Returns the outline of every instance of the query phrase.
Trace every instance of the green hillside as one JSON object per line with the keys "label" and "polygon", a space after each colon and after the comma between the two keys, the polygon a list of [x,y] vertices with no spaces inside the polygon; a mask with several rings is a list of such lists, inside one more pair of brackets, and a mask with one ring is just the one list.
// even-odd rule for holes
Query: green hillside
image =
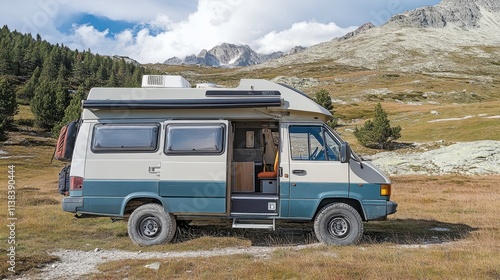
{"label": "green hillside", "polygon": [[149,72],[143,67],[128,63],[123,59],[118,59],[93,53],[89,50],[72,50],[63,45],[54,45],[44,40],[37,34],[34,39],[31,34],[23,34],[16,31],[11,31],[6,25],[0,29],[0,95],[3,100],[17,100],[7,104],[1,103],[2,112],[0,114],[0,136],[4,136],[4,130],[11,130],[20,123],[13,123],[13,116],[18,110],[16,105],[29,105],[34,115],[32,120],[22,119],[20,124],[28,124],[32,122],[39,128],[43,130],[50,130],[58,126],[65,114],[65,110],[72,98],[72,94],[80,88],[84,95],[91,87],[104,86],[116,87],[120,86],[133,87],[140,86],[142,75]]}

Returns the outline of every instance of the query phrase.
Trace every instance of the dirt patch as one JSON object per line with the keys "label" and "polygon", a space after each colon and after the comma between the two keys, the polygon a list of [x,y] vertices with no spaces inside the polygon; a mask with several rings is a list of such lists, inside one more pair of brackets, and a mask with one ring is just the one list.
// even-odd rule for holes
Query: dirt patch
{"label": "dirt patch", "polygon": [[266,257],[275,251],[284,248],[296,250],[301,250],[307,248],[312,248],[322,246],[318,242],[317,244],[282,247],[266,247],[256,246],[245,248],[229,248],[210,250],[179,252],[151,252],[112,250],[104,250],[96,249],[92,251],[66,250],[59,250],[51,252],[50,254],[59,258],[60,260],[41,269],[38,272],[11,279],[70,279],[83,279],[86,275],[99,272],[98,265],[106,262],[119,260],[130,259],[140,260],[151,259],[182,258],[211,257],[245,254],[260,258]]}

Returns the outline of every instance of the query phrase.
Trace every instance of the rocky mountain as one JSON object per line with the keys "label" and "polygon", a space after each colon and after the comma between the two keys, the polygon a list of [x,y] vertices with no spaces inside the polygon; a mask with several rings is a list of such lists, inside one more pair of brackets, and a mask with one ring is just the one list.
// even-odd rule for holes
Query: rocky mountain
{"label": "rocky mountain", "polygon": [[300,46],[296,46],[294,47],[287,52],[287,55],[298,53],[306,49],[306,47]]}
{"label": "rocky mountain", "polygon": [[500,1],[496,0],[444,0],[438,5],[420,8],[393,16],[387,23],[381,26],[368,28],[347,35],[340,39],[336,39],[310,47],[302,52],[279,58],[253,67],[249,70],[262,67],[274,67],[314,62],[322,60],[330,60],[335,63],[353,66],[392,71],[473,73],[496,73],[500,72]]}
{"label": "rocky mountain", "polygon": [[259,54],[254,51],[247,45],[240,45],[225,43],[216,46],[208,51],[204,49],[197,55],[193,54],[182,59],[177,57],[170,58],[164,62],[164,64],[173,65],[187,64],[202,65],[216,67],[237,67],[255,65],[293,53],[297,53],[305,49],[304,47],[295,47],[286,54],[282,52],[276,52],[269,54]]}
{"label": "rocky mountain", "polygon": [[496,13],[500,12],[500,1],[494,0],[443,0],[439,5],[428,7],[419,8],[402,14],[396,15],[391,18],[390,22],[404,26],[442,28],[451,24],[463,28],[481,28],[481,18],[489,13]]}
{"label": "rocky mountain", "polygon": [[136,66],[139,66],[140,64],[139,62],[134,59],[131,58],[127,56],[113,55],[112,58],[118,60],[123,59],[126,61],[124,62],[130,63]]}
{"label": "rocky mountain", "polygon": [[340,41],[345,40],[354,37],[370,29],[376,27],[370,22],[364,24],[355,30],[351,32],[350,32],[343,36],[339,38],[336,39]]}

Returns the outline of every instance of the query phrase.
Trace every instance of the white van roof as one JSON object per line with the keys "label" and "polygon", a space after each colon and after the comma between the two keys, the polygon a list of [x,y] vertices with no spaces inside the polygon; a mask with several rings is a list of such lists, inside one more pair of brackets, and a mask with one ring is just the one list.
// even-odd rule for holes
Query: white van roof
{"label": "white van roof", "polygon": [[[315,102],[305,94],[288,86],[261,79],[241,79],[238,88],[198,88],[184,87],[110,88],[92,88],[87,99],[83,103],[83,108],[92,111],[96,115],[100,112],[111,110],[115,112],[122,110],[132,111],[137,110],[169,110],[169,114],[174,114],[180,110],[195,110],[194,115],[202,114],[201,109],[218,109],[217,112],[228,110],[235,114],[243,109],[250,110],[260,109],[272,114],[278,114],[282,116],[297,115],[308,115],[317,119],[327,120],[332,118],[332,114],[327,110]],[[234,112],[234,108],[240,110]]]}

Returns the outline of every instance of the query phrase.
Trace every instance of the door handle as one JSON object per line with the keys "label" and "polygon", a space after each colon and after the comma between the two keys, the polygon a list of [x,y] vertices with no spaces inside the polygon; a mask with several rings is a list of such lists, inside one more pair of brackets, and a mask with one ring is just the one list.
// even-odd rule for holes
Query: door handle
{"label": "door handle", "polygon": [[306,175],[307,173],[307,171],[306,170],[302,170],[296,169],[298,170],[293,170],[292,173],[296,175]]}
{"label": "door handle", "polygon": [[160,166],[149,166],[148,169],[149,173],[160,173]]}

